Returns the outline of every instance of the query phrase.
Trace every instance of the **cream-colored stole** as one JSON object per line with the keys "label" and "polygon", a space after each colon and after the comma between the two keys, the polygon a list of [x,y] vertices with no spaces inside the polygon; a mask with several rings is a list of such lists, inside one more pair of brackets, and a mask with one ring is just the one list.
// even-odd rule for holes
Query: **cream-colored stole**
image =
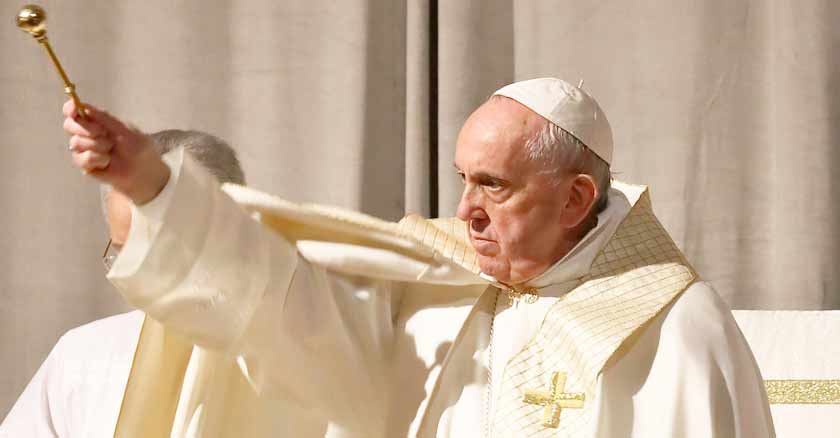
{"label": "cream-colored stole", "polygon": [[189,341],[166,329],[164,325],[147,316],[144,320],[126,387],[114,435],[119,438],[164,437],[170,436],[183,381],[193,346]]}

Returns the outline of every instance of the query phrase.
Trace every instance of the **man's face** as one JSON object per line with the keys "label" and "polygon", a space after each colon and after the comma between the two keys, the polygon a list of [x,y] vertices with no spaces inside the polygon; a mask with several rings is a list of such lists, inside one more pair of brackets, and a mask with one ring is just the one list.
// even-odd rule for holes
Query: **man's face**
{"label": "man's face", "polygon": [[554,174],[545,171],[541,164],[527,157],[525,144],[547,121],[517,102],[504,98],[490,100],[475,111],[463,126],[456,145],[455,166],[465,183],[457,214],[459,218],[468,222],[470,240],[477,253],[481,270],[502,282],[517,284],[541,274],[563,256],[568,249],[565,245],[567,229],[562,219],[569,188],[562,178],[559,185]]}
{"label": "man's face", "polygon": [[121,248],[124,244],[128,236],[131,224],[131,201],[124,195],[112,189],[107,195],[106,200],[106,214],[110,237],[113,245],[117,248]]}

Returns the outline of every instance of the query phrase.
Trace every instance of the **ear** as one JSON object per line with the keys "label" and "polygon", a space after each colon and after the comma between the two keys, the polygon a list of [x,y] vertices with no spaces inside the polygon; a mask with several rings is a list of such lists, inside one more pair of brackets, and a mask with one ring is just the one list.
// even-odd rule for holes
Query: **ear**
{"label": "ear", "polygon": [[580,225],[588,218],[591,211],[599,194],[599,189],[593,177],[585,174],[578,174],[571,179],[563,217],[563,225],[567,228],[574,228]]}
{"label": "ear", "polygon": [[126,242],[131,226],[131,202],[129,198],[123,194],[114,190],[108,192],[106,199],[106,224],[108,227],[110,237],[115,244],[121,245]]}

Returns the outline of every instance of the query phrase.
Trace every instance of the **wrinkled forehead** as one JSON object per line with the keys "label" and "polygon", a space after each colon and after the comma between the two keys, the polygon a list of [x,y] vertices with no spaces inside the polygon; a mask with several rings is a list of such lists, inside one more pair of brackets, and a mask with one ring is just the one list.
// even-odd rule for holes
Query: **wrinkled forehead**
{"label": "wrinkled forehead", "polygon": [[509,98],[500,96],[494,96],[473,112],[463,126],[457,140],[455,154],[455,165],[460,168],[464,160],[484,160],[489,159],[507,161],[518,161],[525,157],[525,144],[534,137],[539,130],[545,127],[548,122],[543,118],[525,106]]}
{"label": "wrinkled forehead", "polygon": [[537,129],[544,127],[548,121],[543,117],[521,103],[505,96],[494,95],[477,108],[470,116],[464,126],[473,122],[479,122],[493,125],[503,129],[526,134],[531,133]]}

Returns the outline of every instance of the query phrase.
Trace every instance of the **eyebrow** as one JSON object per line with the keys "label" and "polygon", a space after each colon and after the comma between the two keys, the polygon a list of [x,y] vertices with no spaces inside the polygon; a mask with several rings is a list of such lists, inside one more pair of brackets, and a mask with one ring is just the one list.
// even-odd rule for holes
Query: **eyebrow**
{"label": "eyebrow", "polygon": [[[491,174],[485,171],[479,171],[472,174],[473,177],[480,181],[484,182],[489,181],[493,181],[497,183],[501,183],[503,185],[512,185],[511,181],[505,179]],[[462,174],[464,173],[457,164],[453,163],[453,167],[458,173]]]}
{"label": "eyebrow", "polygon": [[490,180],[501,183],[508,184],[511,182],[505,179],[495,176],[483,171],[474,172],[473,176],[477,179],[481,181],[486,180]]}

